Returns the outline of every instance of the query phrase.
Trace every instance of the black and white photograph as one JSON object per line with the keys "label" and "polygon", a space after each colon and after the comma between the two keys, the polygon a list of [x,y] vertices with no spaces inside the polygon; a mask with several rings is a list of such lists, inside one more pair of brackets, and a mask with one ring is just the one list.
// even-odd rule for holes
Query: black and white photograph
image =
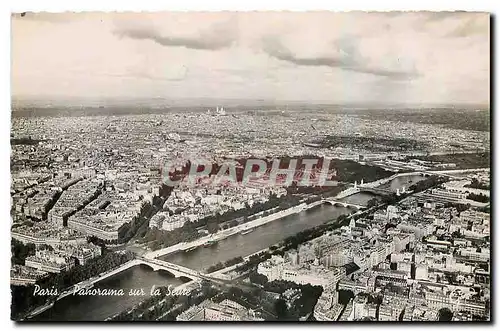
{"label": "black and white photograph", "polygon": [[23,323],[74,322],[240,322],[353,323],[490,322],[492,258],[490,232],[491,111],[490,106],[492,13],[476,11],[163,11],[120,11],[12,12],[10,16],[10,183],[2,183],[10,192],[10,262],[10,320]]}

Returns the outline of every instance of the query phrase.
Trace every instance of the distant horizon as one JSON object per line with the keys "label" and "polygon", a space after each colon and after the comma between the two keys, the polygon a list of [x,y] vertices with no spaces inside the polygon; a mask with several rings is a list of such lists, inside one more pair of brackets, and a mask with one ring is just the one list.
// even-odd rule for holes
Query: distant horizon
{"label": "distant horizon", "polygon": [[130,107],[137,106],[158,105],[159,102],[170,102],[172,106],[182,107],[183,106],[203,106],[212,107],[219,106],[224,107],[241,106],[245,105],[250,106],[255,105],[266,106],[277,105],[275,106],[311,105],[340,106],[354,107],[357,106],[365,108],[379,107],[436,108],[450,108],[454,107],[465,108],[486,108],[489,110],[491,105],[482,103],[467,103],[463,102],[459,103],[412,103],[369,101],[361,101],[339,102],[328,100],[301,100],[271,99],[241,98],[211,98],[203,97],[181,98],[155,97],[103,97],[57,96],[50,97],[44,96],[12,96],[11,101],[11,107],[16,107],[37,106],[41,107],[62,106],[75,107],[82,106],[86,107],[113,106],[127,106],[122,103],[128,102]]}

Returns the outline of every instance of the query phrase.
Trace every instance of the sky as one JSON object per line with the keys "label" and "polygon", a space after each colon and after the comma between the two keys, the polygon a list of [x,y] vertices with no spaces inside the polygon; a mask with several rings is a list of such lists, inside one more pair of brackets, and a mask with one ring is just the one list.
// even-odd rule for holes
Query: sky
{"label": "sky", "polygon": [[353,12],[339,13],[318,11],[313,12],[209,12],[115,13],[30,13],[12,15],[11,81],[13,98],[33,97],[51,99],[74,97],[86,99],[115,98],[164,98],[168,99],[209,98],[314,101],[338,103],[356,103],[360,102],[430,104],[490,104],[490,21],[488,13],[442,12],[398,12],[376,13]]}

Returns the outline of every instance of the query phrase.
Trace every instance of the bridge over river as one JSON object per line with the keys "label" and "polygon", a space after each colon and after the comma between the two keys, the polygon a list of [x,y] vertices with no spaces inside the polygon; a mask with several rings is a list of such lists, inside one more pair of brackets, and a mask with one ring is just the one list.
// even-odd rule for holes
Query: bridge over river
{"label": "bridge over river", "polygon": [[330,205],[337,206],[341,206],[347,208],[353,208],[357,210],[364,209],[367,207],[365,206],[356,204],[340,201],[336,199],[332,198],[327,198],[320,201],[323,201],[321,202],[332,204]]}
{"label": "bridge over river", "polygon": [[487,168],[479,168],[477,169],[460,169],[454,170],[432,171],[419,171],[411,172],[397,173],[389,177],[380,179],[366,184],[362,179],[360,183],[354,182],[354,185],[337,194],[333,199],[337,201],[362,192],[367,192],[379,195],[384,195],[404,193],[406,189],[403,185],[401,192],[399,189],[395,192],[389,189],[380,187],[399,177],[416,176],[430,177],[431,176],[444,176],[453,179],[463,179],[454,175],[458,174],[472,172],[478,172],[488,170]]}
{"label": "bridge over river", "polygon": [[207,274],[179,265],[162,260],[143,257],[137,257],[136,263],[150,266],[155,271],[160,270],[164,270],[172,274],[176,277],[185,277],[189,278],[193,281],[205,280],[223,284],[232,284],[233,280],[228,279],[224,277],[224,273],[232,270],[241,264],[239,264],[224,268],[224,269]]}
{"label": "bridge over river", "polygon": [[175,264],[165,261],[157,259],[153,259],[142,256],[138,256],[135,261],[136,261],[136,265],[146,265],[150,267],[155,271],[159,270],[163,270],[167,271],[172,274],[176,277],[185,277],[193,279],[201,279],[204,275],[198,271],[179,265]]}

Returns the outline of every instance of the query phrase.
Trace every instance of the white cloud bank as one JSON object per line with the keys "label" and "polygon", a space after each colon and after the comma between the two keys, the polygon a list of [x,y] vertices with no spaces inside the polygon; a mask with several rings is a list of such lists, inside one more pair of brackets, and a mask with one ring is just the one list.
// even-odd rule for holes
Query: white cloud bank
{"label": "white cloud bank", "polygon": [[89,97],[151,97],[180,98],[199,97],[347,102],[430,103],[489,103],[490,51],[490,19],[487,13],[443,13],[421,12],[368,13],[358,12],[345,13],[315,12],[300,13],[260,12],[237,13],[222,12],[218,13],[164,13],[136,14],[132,13],[38,14],[14,15],[12,21],[12,91],[14,96],[62,97],[66,96]]}

